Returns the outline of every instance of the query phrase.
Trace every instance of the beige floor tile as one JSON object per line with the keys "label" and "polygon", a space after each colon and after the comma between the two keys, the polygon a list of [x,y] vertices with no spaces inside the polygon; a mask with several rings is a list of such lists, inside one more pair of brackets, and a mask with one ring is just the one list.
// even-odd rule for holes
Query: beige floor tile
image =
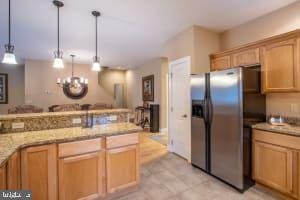
{"label": "beige floor tile", "polygon": [[168,199],[173,196],[173,194],[168,188],[163,185],[155,185],[148,187],[145,191],[145,192],[151,199],[156,200],[164,200]]}
{"label": "beige floor tile", "polygon": [[176,178],[175,179],[171,179],[163,183],[163,185],[167,187],[174,195],[181,193],[189,189],[190,187],[182,181],[180,179]]}

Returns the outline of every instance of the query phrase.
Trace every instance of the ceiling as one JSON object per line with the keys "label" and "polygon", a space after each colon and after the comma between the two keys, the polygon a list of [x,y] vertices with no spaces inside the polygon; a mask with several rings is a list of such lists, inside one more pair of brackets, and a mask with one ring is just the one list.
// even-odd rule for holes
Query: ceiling
{"label": "ceiling", "polygon": [[[164,44],[168,39],[192,25],[199,25],[217,31],[223,31],[273,11],[296,1],[296,0],[202,0],[63,0],[65,5],[61,11],[61,47],[64,51],[64,58],[69,60],[69,54],[76,54],[77,63],[90,63],[94,54],[94,19],[90,12],[93,10],[99,10],[102,14],[100,21],[100,55],[103,65],[117,67],[117,66],[130,67],[135,67],[155,57],[161,56],[161,51]],[[12,0],[12,42],[15,46],[17,58],[23,58],[49,60],[53,59],[53,52],[56,47],[56,9],[52,4],[52,0]],[[3,55],[4,49],[4,45],[7,41],[8,0],[0,0],[0,55]]]}

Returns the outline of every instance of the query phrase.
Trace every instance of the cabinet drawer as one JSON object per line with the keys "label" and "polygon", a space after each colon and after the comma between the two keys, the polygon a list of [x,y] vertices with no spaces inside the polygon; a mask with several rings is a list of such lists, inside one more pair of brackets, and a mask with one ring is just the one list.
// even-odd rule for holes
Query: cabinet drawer
{"label": "cabinet drawer", "polygon": [[106,140],[106,148],[111,149],[111,148],[115,148],[125,146],[137,144],[139,143],[139,135],[138,133],[134,133],[132,134],[128,134],[116,136],[107,137]]}
{"label": "cabinet drawer", "polygon": [[276,133],[254,129],[253,134],[253,140],[276,145],[290,148],[299,150],[300,148],[300,137],[298,137],[287,135]]}
{"label": "cabinet drawer", "polygon": [[58,154],[60,158],[63,157],[71,156],[76,155],[92,152],[99,151],[102,149],[102,138],[96,138],[98,139],[85,140],[73,142],[63,143],[58,145],[59,150]]}

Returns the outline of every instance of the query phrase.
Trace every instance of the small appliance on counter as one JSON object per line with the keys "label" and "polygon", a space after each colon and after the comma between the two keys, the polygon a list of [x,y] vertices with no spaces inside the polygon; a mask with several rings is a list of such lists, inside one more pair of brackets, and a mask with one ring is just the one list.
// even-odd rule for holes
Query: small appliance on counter
{"label": "small appliance on counter", "polygon": [[281,116],[270,116],[268,121],[269,123],[270,124],[274,126],[286,126],[287,124],[286,122],[285,124],[285,119]]}

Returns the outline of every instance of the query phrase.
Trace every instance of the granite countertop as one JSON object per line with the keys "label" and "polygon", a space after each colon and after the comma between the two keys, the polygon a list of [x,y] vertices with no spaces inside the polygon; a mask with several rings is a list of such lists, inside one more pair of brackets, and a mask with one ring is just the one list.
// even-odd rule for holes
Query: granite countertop
{"label": "granite countertop", "polygon": [[[81,115],[86,114],[86,111],[69,111],[67,112],[52,112],[34,113],[16,114],[10,114],[0,115],[0,120],[14,119],[23,118],[45,117],[58,116],[64,116]],[[120,113],[128,113],[132,111],[129,109],[105,109],[103,110],[92,110],[88,111],[90,115],[91,114],[103,114]]]}
{"label": "granite countertop", "polygon": [[10,134],[6,134],[0,135],[0,166],[6,162],[12,154],[22,148],[27,147],[46,144],[67,142],[94,138],[124,134],[142,131],[142,129],[134,124],[130,123],[116,123],[110,124],[100,125],[85,129],[80,127],[68,128],[57,129],[37,131],[27,132],[23,132]]}
{"label": "granite countertop", "polygon": [[284,125],[286,126],[275,126],[268,123],[258,123],[260,124],[253,125],[252,128],[260,130],[273,132],[283,134],[294,136],[296,136],[300,137],[300,126]]}

